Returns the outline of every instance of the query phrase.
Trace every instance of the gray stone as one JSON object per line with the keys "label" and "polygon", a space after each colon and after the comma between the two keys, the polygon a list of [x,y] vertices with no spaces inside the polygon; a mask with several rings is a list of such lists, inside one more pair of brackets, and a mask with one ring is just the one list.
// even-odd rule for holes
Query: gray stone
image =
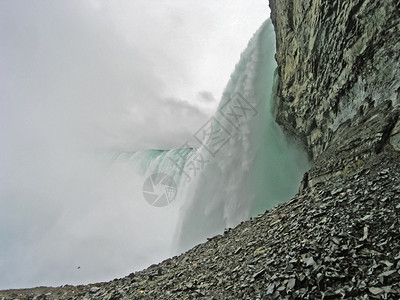
{"label": "gray stone", "polygon": [[377,295],[382,293],[385,291],[381,288],[377,287],[370,287],[369,290],[373,295]]}
{"label": "gray stone", "polygon": [[101,289],[98,287],[91,287],[89,291],[91,292],[89,293],[96,293]]}

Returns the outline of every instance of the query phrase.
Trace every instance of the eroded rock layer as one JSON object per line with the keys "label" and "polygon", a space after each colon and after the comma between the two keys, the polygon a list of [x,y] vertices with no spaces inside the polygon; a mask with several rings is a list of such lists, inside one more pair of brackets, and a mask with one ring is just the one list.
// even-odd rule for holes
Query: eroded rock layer
{"label": "eroded rock layer", "polygon": [[364,111],[385,101],[390,100],[395,104],[400,102],[400,1],[396,0],[379,1],[371,0],[345,0],[331,1],[309,0],[298,1],[292,0],[270,0],[270,4],[277,37],[277,51],[276,55],[279,76],[278,91],[279,104],[277,111],[277,121],[288,132],[304,143],[311,157],[315,158],[323,152],[336,129],[344,122],[351,119],[358,111]]}

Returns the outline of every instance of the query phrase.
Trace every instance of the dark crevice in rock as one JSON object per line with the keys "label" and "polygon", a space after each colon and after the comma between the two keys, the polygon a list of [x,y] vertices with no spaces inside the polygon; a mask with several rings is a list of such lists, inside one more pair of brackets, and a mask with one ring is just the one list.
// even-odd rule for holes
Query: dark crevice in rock
{"label": "dark crevice in rock", "polygon": [[396,112],[394,115],[389,117],[387,122],[383,129],[382,135],[381,139],[377,142],[375,149],[375,152],[378,154],[382,151],[383,147],[387,144],[390,138],[391,134],[392,131],[399,119],[399,112]]}
{"label": "dark crevice in rock", "polygon": [[[358,19],[356,16],[364,2],[363,0],[359,0],[353,7],[348,14],[346,24],[346,35],[349,36],[359,36],[360,34],[360,30],[358,26],[357,25]],[[328,17],[330,16],[325,16]]]}

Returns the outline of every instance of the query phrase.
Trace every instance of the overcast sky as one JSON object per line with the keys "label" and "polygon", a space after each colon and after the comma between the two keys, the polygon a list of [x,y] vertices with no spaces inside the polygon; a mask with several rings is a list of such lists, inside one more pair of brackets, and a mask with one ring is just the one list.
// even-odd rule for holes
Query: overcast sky
{"label": "overcast sky", "polygon": [[126,150],[179,147],[206,119],[215,108],[235,64],[251,36],[266,18],[269,11],[267,0],[244,1],[240,0],[195,1],[181,0],[159,1],[98,1],[38,1],[2,0],[0,6],[1,68],[0,72],[2,97],[1,119],[3,135],[40,135],[39,139],[54,138],[80,138],[95,146]]}
{"label": "overcast sky", "polygon": [[[60,1],[46,0],[1,0],[0,6],[0,288],[63,282],[73,282],[108,279],[121,266],[126,265],[126,257],[135,245],[127,244],[125,250],[109,260],[113,268],[96,269],[93,261],[91,271],[79,277],[56,270],[48,271],[49,266],[67,266],[73,257],[79,256],[83,260],[93,257],[93,247],[107,249],[95,258],[105,261],[115,244],[129,238],[101,224],[108,220],[121,218],[106,197],[100,199],[100,194],[116,198],[115,186],[106,186],[107,179],[98,170],[99,166],[92,163],[91,153],[107,151],[129,151],[154,148],[176,148],[182,145],[210,116],[216,108],[225,85],[249,39],[270,14],[267,0],[127,0],[123,1],[77,0]],[[130,172],[113,170],[116,185],[129,181]],[[92,235],[99,238],[88,247],[82,246]],[[95,210],[94,217],[88,218],[84,208]],[[79,206],[83,210],[73,214],[75,219],[66,216]],[[131,228],[138,225],[132,220],[122,225]],[[60,253],[62,249],[68,253],[63,256],[54,256],[55,252]],[[133,215],[143,215],[138,205]],[[89,188],[101,185],[103,189],[94,191]],[[101,274],[94,279],[90,274]],[[120,206],[126,210],[130,204]]]}

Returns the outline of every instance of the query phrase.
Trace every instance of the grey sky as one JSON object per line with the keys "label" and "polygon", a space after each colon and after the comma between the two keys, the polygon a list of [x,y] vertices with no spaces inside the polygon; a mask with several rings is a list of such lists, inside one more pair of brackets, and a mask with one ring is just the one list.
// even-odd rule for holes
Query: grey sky
{"label": "grey sky", "polygon": [[[53,126],[55,131],[69,127],[74,139],[78,135],[85,140],[90,136],[90,143],[96,142],[97,146],[126,149],[165,148],[176,147],[199,126],[216,107],[216,103],[200,102],[198,93],[206,91],[219,99],[225,84],[248,39],[267,15],[268,9],[266,1],[206,1],[63,1],[16,1],[1,1],[1,67],[2,89],[7,96],[7,106],[1,113],[8,115],[6,125],[26,130],[18,118],[33,122],[30,130],[43,131],[44,120]],[[183,104],[183,111],[188,112],[187,102],[193,106],[191,116],[179,112],[180,106],[173,106],[180,118],[169,118],[170,103],[167,99],[172,98]],[[153,126],[147,126],[152,120],[158,122]]]}
{"label": "grey sky", "polygon": [[[100,170],[91,154],[106,151],[129,151],[152,148],[176,148],[183,144],[210,116],[216,108],[224,87],[242,51],[253,34],[270,13],[266,0],[169,0],[145,0],[118,1],[80,0],[58,1],[2,0],[0,6],[0,288],[87,281],[105,279],[133,268],[126,264],[126,256],[132,253],[132,265],[140,259],[142,248],[133,251],[134,243],[129,242],[121,253],[115,254],[107,266],[97,269],[94,261],[86,274],[77,277],[65,266],[93,257],[92,246],[99,251],[97,260],[107,260],[115,244],[135,236],[134,232],[117,234],[102,223],[102,218],[112,220],[121,218],[113,209],[112,197],[125,199],[123,193],[114,192],[120,182],[129,182],[129,175],[120,170],[114,176],[126,176],[107,187],[102,199],[99,190],[90,190],[109,180]],[[131,214],[140,215],[141,206],[130,207],[128,203],[122,208],[137,209]],[[130,228],[138,225],[137,219],[121,224]],[[89,239],[96,240],[89,246],[85,246]],[[156,260],[165,254],[154,254]],[[48,270],[53,264],[58,270]],[[102,276],[95,278],[90,275],[95,273]],[[148,228],[149,235],[155,230]]]}

